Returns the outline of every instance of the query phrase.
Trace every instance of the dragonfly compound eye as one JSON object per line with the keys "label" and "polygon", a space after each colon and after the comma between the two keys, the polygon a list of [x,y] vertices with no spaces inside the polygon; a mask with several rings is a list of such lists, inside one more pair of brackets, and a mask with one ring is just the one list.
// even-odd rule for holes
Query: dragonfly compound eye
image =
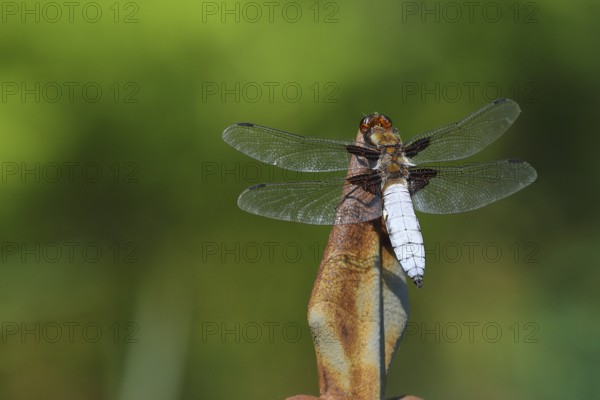
{"label": "dragonfly compound eye", "polygon": [[381,114],[375,113],[367,116],[362,119],[360,125],[360,129],[363,134],[367,134],[373,127],[380,127],[386,130],[390,129],[392,126],[392,122],[390,118]]}
{"label": "dragonfly compound eye", "polygon": [[359,125],[361,133],[364,135],[365,134],[370,130],[372,123],[373,115],[368,115],[362,119]]}
{"label": "dragonfly compound eye", "polygon": [[378,115],[378,125],[379,125],[386,130],[392,127],[392,122],[390,118],[384,115]]}

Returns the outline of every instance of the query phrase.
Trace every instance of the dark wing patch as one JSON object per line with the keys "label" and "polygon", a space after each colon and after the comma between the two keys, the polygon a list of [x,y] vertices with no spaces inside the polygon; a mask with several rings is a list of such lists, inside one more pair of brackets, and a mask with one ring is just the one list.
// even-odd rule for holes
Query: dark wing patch
{"label": "dark wing patch", "polygon": [[377,172],[373,171],[374,172],[362,174],[352,176],[347,178],[347,180],[349,183],[359,187],[366,192],[370,193],[374,195],[381,195],[381,177]]}
{"label": "dark wing patch", "polygon": [[430,145],[431,141],[431,137],[425,137],[418,139],[411,143],[406,147],[404,148],[404,152],[407,158],[411,158],[415,157],[418,153],[425,149]]}
{"label": "dark wing patch", "polygon": [[427,168],[417,168],[413,169],[410,169],[409,177],[408,178],[409,192],[411,196],[427,186],[432,178],[433,178],[438,174],[438,170]]}
{"label": "dark wing patch", "polygon": [[380,152],[376,150],[360,146],[354,145],[346,145],[346,149],[348,153],[356,156],[363,157],[369,160],[377,160],[380,156]]}

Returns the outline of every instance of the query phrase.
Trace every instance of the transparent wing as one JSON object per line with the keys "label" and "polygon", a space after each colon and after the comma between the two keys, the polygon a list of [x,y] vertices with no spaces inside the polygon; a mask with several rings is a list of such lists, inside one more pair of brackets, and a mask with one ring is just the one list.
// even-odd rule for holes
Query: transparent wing
{"label": "transparent wing", "polygon": [[478,152],[501,136],[511,125],[519,115],[520,109],[517,103],[509,99],[498,99],[469,115],[457,123],[422,133],[411,139],[405,146],[405,154],[417,164],[430,162],[456,160],[464,158]]}
{"label": "transparent wing", "polygon": [[432,167],[422,166],[411,168],[409,178],[409,187],[415,209],[424,213],[441,214],[457,213],[476,209],[506,197],[522,189],[535,181],[537,174],[534,168],[524,161],[512,160],[478,163],[454,167]]}
{"label": "transparent wing", "polygon": [[[271,218],[317,225],[330,225],[356,223],[371,220],[381,216],[382,212],[381,196],[364,190],[359,186],[341,177],[324,181],[308,181],[281,183],[258,184],[248,188],[238,197],[238,204],[240,208],[248,212]],[[378,185],[379,181],[374,181],[366,184]]]}
{"label": "transparent wing", "polygon": [[350,141],[305,137],[249,123],[238,123],[225,129],[223,136],[224,141],[241,152],[257,160],[289,170],[311,172],[341,171],[347,169],[351,156],[347,150],[348,146],[367,148],[354,142]]}

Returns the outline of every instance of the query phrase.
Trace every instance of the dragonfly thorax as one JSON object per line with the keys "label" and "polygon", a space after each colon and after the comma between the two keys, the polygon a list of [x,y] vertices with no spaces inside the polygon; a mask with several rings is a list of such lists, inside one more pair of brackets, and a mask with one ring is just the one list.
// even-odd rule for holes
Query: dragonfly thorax
{"label": "dragonfly thorax", "polygon": [[410,161],[403,153],[401,146],[397,146],[381,146],[381,156],[376,165],[375,168],[379,173],[384,183],[390,180],[396,180],[402,178],[408,178],[409,172],[409,167],[414,165]]}
{"label": "dragonfly thorax", "polygon": [[393,128],[391,119],[382,114],[375,113],[367,116],[362,119],[360,125],[360,130],[364,137],[365,143],[377,147],[381,155],[374,169],[378,170],[383,182],[390,180],[396,180],[400,178],[407,178],[409,173],[408,167],[413,165],[404,153],[401,139],[398,133],[397,129]]}

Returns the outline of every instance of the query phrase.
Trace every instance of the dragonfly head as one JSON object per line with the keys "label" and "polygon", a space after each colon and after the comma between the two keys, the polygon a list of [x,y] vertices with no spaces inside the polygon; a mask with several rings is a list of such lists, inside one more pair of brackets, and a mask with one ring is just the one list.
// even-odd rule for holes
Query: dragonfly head
{"label": "dragonfly head", "polygon": [[362,133],[366,143],[376,146],[383,145],[393,145],[399,142],[399,137],[396,129],[392,128],[392,122],[390,118],[385,115],[377,113],[373,113],[364,117],[361,121],[359,126],[361,133]]}

